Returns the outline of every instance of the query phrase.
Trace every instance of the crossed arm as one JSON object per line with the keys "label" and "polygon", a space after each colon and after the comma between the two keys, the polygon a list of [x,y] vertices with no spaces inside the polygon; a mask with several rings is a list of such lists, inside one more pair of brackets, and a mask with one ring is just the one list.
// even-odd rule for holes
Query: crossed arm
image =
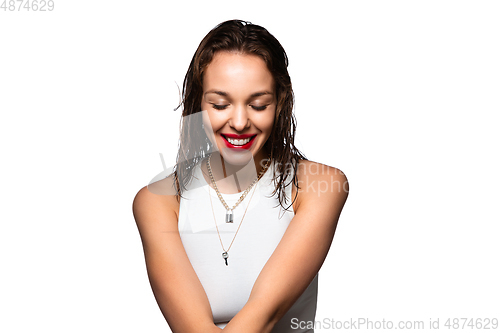
{"label": "crossed arm", "polygon": [[[300,188],[298,204],[295,213],[282,239],[256,280],[247,303],[227,325],[224,332],[252,333],[271,332],[274,326],[302,294],[319,270],[329,250],[341,211],[348,195],[348,184],[344,174],[337,169],[329,167],[320,174],[313,174],[307,171],[313,162],[301,161],[306,167],[300,168],[297,174]],[[199,280],[184,250],[177,227],[178,202],[174,196],[156,195],[144,187],[136,196],[133,206],[134,214],[143,244],[148,274],[155,297],[164,316],[173,332],[218,332],[223,331],[214,324],[209,301]]]}

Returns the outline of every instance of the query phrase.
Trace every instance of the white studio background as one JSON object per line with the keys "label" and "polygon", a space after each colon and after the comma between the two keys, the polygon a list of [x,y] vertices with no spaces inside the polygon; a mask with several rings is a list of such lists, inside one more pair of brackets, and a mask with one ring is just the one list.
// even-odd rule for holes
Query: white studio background
{"label": "white studio background", "polygon": [[[499,315],[498,235],[500,230],[499,197],[498,123],[500,80],[500,4],[495,1],[280,1],[222,2],[112,1],[56,1],[53,12],[0,10],[1,207],[0,212],[0,332],[169,332],[168,327],[157,306],[147,278],[140,239],[132,214],[131,205],[136,192],[162,170],[161,152],[168,167],[175,162],[180,111],[173,112],[178,102],[178,89],[194,51],[205,34],[218,23],[236,17],[264,26],[281,41],[290,58],[290,71],[296,97],[297,144],[309,159],[342,169],[350,180],[351,192],[339,222],[332,248],[320,273],[320,287],[317,320],[358,318],[414,321],[441,318],[441,331],[446,318],[491,318]],[[316,332],[332,331],[324,327]]]}

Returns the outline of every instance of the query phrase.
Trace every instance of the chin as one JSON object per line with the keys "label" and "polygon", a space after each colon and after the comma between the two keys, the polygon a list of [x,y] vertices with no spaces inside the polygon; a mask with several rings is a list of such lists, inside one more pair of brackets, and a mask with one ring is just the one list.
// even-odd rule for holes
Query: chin
{"label": "chin", "polygon": [[224,159],[225,162],[234,165],[245,165],[251,162],[253,162],[253,155],[251,151],[250,150],[238,149],[233,149],[225,147],[221,147],[223,148],[219,151]]}

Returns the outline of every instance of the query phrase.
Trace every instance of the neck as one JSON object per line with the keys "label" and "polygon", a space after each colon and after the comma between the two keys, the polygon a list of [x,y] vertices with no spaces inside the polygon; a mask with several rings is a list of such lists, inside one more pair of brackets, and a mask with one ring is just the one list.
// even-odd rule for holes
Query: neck
{"label": "neck", "polygon": [[263,171],[268,160],[268,155],[264,152],[261,151],[247,163],[242,165],[237,165],[229,163],[219,152],[215,152],[211,155],[210,162],[213,176],[221,193],[236,193],[244,191],[257,177]]}

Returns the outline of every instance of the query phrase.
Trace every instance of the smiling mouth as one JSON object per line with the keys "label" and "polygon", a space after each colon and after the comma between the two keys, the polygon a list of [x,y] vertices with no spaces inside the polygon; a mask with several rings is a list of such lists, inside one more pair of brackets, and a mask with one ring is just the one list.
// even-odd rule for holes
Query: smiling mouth
{"label": "smiling mouth", "polygon": [[248,148],[247,146],[250,146],[256,136],[257,135],[254,135],[251,137],[244,139],[237,139],[229,138],[224,135],[221,134],[221,135],[228,145],[229,146],[235,147]]}

